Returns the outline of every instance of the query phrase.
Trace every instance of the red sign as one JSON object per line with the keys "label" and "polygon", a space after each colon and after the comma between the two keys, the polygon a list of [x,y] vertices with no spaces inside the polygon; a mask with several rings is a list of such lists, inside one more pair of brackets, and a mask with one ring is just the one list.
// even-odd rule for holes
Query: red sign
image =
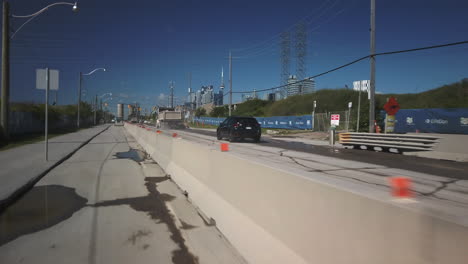
{"label": "red sign", "polygon": [[338,114],[332,114],[331,117],[331,126],[339,126],[340,115]]}
{"label": "red sign", "polygon": [[394,97],[392,96],[384,106],[384,108],[388,115],[394,115],[399,111],[400,107],[398,103]]}

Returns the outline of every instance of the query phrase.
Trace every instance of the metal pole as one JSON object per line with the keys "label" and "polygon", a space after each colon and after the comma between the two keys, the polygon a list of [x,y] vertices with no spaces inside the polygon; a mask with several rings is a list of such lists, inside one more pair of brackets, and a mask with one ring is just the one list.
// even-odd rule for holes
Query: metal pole
{"label": "metal pole", "polygon": [[171,108],[175,107],[174,106],[174,93],[173,95],[174,89],[174,83],[175,82],[171,81],[171,87],[170,85],[171,93]]}
{"label": "metal pole", "polygon": [[56,90],[55,93],[54,104],[57,105],[58,105],[57,94],[58,96],[58,90]]}
{"label": "metal pole", "polygon": [[350,106],[348,110],[347,125],[347,129],[346,129],[348,133],[349,131],[350,124],[351,112],[351,108]]}
{"label": "metal pole", "polygon": [[94,106],[94,125],[96,125],[96,118],[97,104],[97,94],[95,95]]}
{"label": "metal pole", "polygon": [[10,69],[9,58],[9,47],[10,43],[9,30],[9,16],[10,18],[9,9],[9,5],[8,1],[3,1],[3,10],[2,33],[2,67],[1,96],[1,108],[0,121],[3,132],[3,136],[7,139],[9,138],[9,85],[10,77],[9,73]]}
{"label": "metal pole", "polygon": [[359,88],[358,99],[358,103],[357,120],[357,125],[356,132],[359,132],[359,128],[360,124],[359,125],[360,119],[360,110],[361,98],[362,82],[363,81],[359,81]]}
{"label": "metal pole", "polygon": [[77,112],[77,128],[80,128],[80,112],[81,96],[82,79],[82,72],[80,72],[79,77],[78,95]]}
{"label": "metal pole", "polygon": [[315,125],[314,127],[315,121],[315,113],[316,105],[316,101],[313,101],[313,105],[312,120],[312,130],[316,131],[315,130]]}
{"label": "metal pole", "polygon": [[370,99],[369,120],[369,132],[374,134],[375,130],[374,124],[375,118],[375,56],[374,58],[375,50],[375,0],[371,0],[371,13],[370,22],[371,26],[370,31],[370,56],[371,54],[370,61],[370,85],[369,89],[370,95]]}
{"label": "metal pole", "polygon": [[49,68],[46,68],[46,82],[47,84],[46,89],[45,108],[45,160],[48,161],[48,117],[49,91],[50,81]]}
{"label": "metal pole", "polygon": [[346,121],[345,128],[346,132],[349,132],[349,110],[347,111],[345,110]]}
{"label": "metal pole", "polygon": [[387,134],[387,116],[389,115],[385,114],[384,127],[384,134]]}
{"label": "metal pole", "polygon": [[232,110],[232,55],[230,50],[229,55],[229,83],[230,87],[229,98],[229,116],[231,116]]}

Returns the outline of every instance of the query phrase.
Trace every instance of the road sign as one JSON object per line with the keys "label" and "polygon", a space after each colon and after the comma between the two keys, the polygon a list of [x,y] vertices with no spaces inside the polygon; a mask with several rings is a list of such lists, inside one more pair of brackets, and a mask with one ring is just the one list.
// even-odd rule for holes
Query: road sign
{"label": "road sign", "polygon": [[393,96],[391,97],[390,97],[388,101],[384,106],[384,108],[387,114],[390,115],[394,115],[398,112],[400,108],[399,104]]}
{"label": "road sign", "polygon": [[331,117],[331,126],[339,126],[340,116],[339,114],[332,114]]}
{"label": "road sign", "polygon": [[[47,69],[36,69],[36,89],[46,90],[47,88]],[[59,71],[57,70],[51,70],[50,68],[49,73],[49,90],[58,90],[59,88]]]}
{"label": "road sign", "polygon": [[48,161],[48,110],[49,90],[59,90],[59,70],[51,70],[48,68],[45,69],[36,69],[36,88],[38,89],[45,90],[45,125],[44,123],[45,131],[44,141],[45,143],[45,160]]}

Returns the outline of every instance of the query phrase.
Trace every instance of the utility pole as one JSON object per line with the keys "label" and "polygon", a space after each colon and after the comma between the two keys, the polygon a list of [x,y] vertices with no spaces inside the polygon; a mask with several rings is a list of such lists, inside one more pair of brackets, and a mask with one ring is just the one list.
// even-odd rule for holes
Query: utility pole
{"label": "utility pole", "polygon": [[46,89],[45,108],[45,137],[44,135],[45,141],[45,160],[48,161],[48,111],[49,99],[50,79],[50,72],[49,68],[46,68],[46,80],[47,84]]}
{"label": "utility pole", "polygon": [[80,112],[81,96],[82,79],[82,72],[79,73],[79,78],[78,95],[77,112],[77,128],[80,128]]}
{"label": "utility pole", "polygon": [[94,125],[96,125],[97,109],[97,94],[95,95],[94,106]]}
{"label": "utility pole", "polygon": [[171,95],[171,101],[170,105],[172,109],[174,106],[174,81],[171,81],[170,85]]}
{"label": "utility pole", "polygon": [[371,0],[371,7],[370,22],[371,26],[370,29],[370,84],[369,91],[370,95],[369,124],[369,133],[374,133],[375,131],[374,123],[375,119],[375,55],[374,57],[375,51],[375,0]]}
{"label": "utility pole", "polygon": [[9,28],[9,16],[10,18],[9,9],[9,2],[5,0],[3,2],[3,10],[2,33],[2,61],[1,65],[2,67],[1,94],[1,105],[0,124],[3,131],[3,135],[7,140],[9,137],[9,83],[10,79],[9,48],[10,43]]}
{"label": "utility pole", "polygon": [[229,116],[231,116],[232,110],[232,55],[230,50],[229,55],[229,83],[230,87],[229,94]]}

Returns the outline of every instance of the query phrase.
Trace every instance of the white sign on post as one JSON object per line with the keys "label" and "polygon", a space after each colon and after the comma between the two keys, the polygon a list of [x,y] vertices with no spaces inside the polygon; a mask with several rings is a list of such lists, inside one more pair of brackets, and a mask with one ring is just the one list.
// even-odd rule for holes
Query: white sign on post
{"label": "white sign on post", "polygon": [[48,68],[45,69],[36,69],[36,89],[46,90],[45,97],[45,137],[44,135],[45,141],[45,160],[48,161],[48,110],[49,90],[59,90],[59,70],[51,70]]}
{"label": "white sign on post", "polygon": [[331,117],[331,126],[339,126],[340,116],[339,114],[332,114]]}
{"label": "white sign on post", "polygon": [[[36,87],[37,89],[46,90],[47,88],[47,70],[45,69],[36,69]],[[49,70],[49,79],[50,77],[49,84],[49,90],[58,90],[59,88],[59,71],[57,70]]]}

